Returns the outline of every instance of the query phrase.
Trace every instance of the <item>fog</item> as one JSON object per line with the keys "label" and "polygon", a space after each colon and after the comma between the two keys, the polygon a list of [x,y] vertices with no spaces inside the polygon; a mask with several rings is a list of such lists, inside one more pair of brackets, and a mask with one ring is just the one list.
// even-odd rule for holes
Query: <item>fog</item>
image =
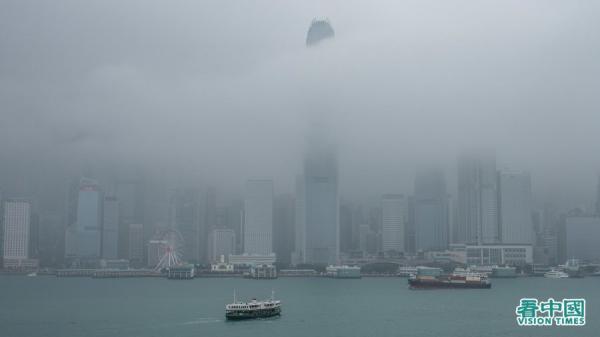
{"label": "fog", "polygon": [[[593,201],[600,162],[600,36],[600,3],[593,1],[308,1],[288,3],[269,1],[15,1],[0,1],[0,166],[2,189],[10,192],[18,180],[43,179],[52,172],[80,172],[84,166],[99,169],[112,166],[174,169],[181,179],[216,186],[226,194],[242,190],[244,180],[253,177],[273,177],[277,192],[293,192],[295,174],[300,173],[308,126],[315,121],[327,123],[339,149],[341,195],[350,198],[365,198],[386,193],[412,193],[415,170],[422,165],[441,165],[454,187],[457,154],[466,148],[495,147],[499,166],[531,171],[536,202],[555,201],[571,206]],[[329,17],[336,38],[309,49],[305,46],[306,33],[313,17]]]}

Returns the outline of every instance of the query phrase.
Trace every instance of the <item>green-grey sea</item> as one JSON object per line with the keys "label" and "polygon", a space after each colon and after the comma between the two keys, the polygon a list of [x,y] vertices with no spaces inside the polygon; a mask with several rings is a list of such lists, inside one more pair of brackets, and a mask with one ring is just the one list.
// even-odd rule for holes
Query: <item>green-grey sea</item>
{"label": "green-grey sea", "polygon": [[[369,278],[340,280],[323,278],[281,278],[274,280],[255,280],[236,278],[200,278],[192,280],[170,280],[159,278],[113,279],[0,276],[0,337],[26,337],[49,336],[73,337],[114,336],[230,337],[237,336],[323,337],[426,336],[446,337],[493,336],[563,336],[594,337],[600,336],[600,278],[564,279],[527,278],[509,279],[494,279],[492,290],[409,290],[405,278]],[[515,308],[522,297],[562,299],[584,297],[587,301],[587,324],[583,327],[519,327],[516,323]],[[250,321],[228,322],[224,320],[224,305],[231,302],[234,288],[239,298],[269,297],[272,289],[283,302],[282,317]]]}

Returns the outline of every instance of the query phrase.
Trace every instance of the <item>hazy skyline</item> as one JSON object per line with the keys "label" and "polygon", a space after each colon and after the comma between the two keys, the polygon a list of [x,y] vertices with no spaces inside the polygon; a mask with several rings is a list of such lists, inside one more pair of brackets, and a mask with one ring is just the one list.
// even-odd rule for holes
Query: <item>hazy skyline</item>
{"label": "hazy skyline", "polygon": [[[363,198],[388,193],[411,194],[416,167],[433,162],[445,168],[450,192],[455,194],[456,156],[463,148],[488,147],[497,149],[499,167],[531,171],[534,199],[538,202],[548,199],[574,205],[593,202],[597,173],[600,169],[600,95],[600,24],[596,18],[600,5],[592,1],[489,1],[471,2],[418,1],[386,2],[332,1],[322,5],[317,0],[290,5],[271,1],[242,2],[236,1],[171,2],[145,1],[54,1],[2,1],[0,8],[0,130],[1,181],[15,180],[15,176],[48,168],[78,172],[82,166],[173,167],[185,175],[228,191],[242,191],[246,178],[272,177],[276,192],[293,192],[295,175],[300,173],[308,125],[315,120],[329,124],[339,150],[340,196]],[[335,40],[307,51],[304,36],[313,17],[329,17],[336,34]]]}

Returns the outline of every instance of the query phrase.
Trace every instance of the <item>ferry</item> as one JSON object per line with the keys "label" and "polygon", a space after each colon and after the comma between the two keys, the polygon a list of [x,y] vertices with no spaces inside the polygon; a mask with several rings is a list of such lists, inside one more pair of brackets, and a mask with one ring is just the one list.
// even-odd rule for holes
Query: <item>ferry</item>
{"label": "ferry", "polygon": [[505,266],[504,267],[498,266],[494,266],[492,269],[491,277],[496,278],[516,278],[517,276],[516,268],[515,267],[511,267]]}
{"label": "ferry", "polygon": [[281,314],[281,300],[274,300],[274,292],[270,299],[259,301],[254,298],[248,302],[237,302],[234,291],[234,302],[226,305],[225,309],[226,313],[225,315],[227,320],[240,320],[247,319],[264,318],[278,316]]}
{"label": "ferry", "polygon": [[564,278],[568,278],[569,276],[568,274],[562,271],[554,269],[552,269],[544,274],[544,277],[549,278],[557,279]]}
{"label": "ferry", "polygon": [[462,269],[455,272],[449,275],[442,274],[442,269],[438,268],[421,267],[417,267],[417,273],[410,276],[408,282],[410,289],[437,289],[450,288],[473,289],[487,289],[491,288],[491,283],[486,274],[477,273]]}

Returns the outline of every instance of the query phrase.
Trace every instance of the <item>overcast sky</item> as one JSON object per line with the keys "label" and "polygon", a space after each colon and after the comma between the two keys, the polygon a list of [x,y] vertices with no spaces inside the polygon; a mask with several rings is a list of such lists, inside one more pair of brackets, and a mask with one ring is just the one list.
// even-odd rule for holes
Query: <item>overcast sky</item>
{"label": "overcast sky", "polygon": [[[435,161],[446,168],[450,182],[454,181],[457,151],[471,147],[492,146],[497,149],[499,166],[531,171],[536,197],[583,201],[593,198],[600,155],[600,1],[426,1],[158,1],[0,1],[0,156],[0,165],[9,166],[16,162],[74,165],[81,162],[113,162],[152,165],[169,163],[226,189],[241,188],[248,177],[273,177],[278,192],[293,191],[294,175],[299,174],[307,126],[314,119],[328,122],[339,146],[341,194],[353,196],[392,192],[411,193],[415,167]],[[336,39],[308,51],[305,46],[305,35],[313,17],[328,17],[336,33]]]}

